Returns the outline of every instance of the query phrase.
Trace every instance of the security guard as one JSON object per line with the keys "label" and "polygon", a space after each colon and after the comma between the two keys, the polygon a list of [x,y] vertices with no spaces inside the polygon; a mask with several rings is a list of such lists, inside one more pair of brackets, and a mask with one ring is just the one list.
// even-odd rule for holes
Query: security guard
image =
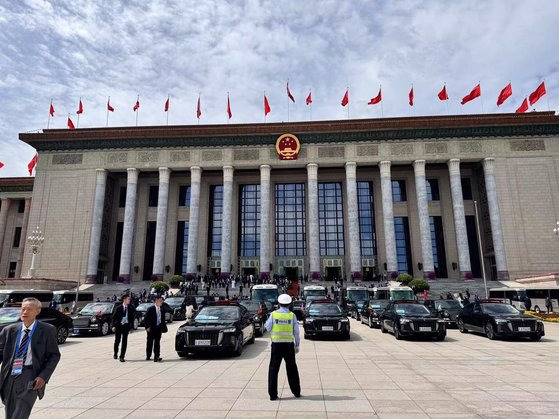
{"label": "security guard", "polygon": [[270,334],[272,343],[271,348],[271,357],[269,366],[268,389],[270,400],[277,400],[277,387],[278,375],[282,359],[285,360],[286,367],[289,385],[292,393],[298,399],[301,395],[301,391],[298,371],[295,359],[295,355],[299,350],[300,341],[299,328],[296,317],[288,308],[292,301],[291,297],[287,294],[283,294],[278,297],[278,301],[280,308],[271,314],[266,323],[266,328]]}

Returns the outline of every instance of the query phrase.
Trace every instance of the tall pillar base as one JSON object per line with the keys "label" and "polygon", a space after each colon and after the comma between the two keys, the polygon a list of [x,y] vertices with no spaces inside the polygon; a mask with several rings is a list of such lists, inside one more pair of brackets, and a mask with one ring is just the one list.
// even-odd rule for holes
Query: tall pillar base
{"label": "tall pillar base", "polygon": [[130,282],[130,275],[126,274],[127,275],[120,275],[117,280],[118,283],[129,284]]}
{"label": "tall pillar base", "polygon": [[311,272],[310,277],[311,281],[315,281],[316,282],[320,281],[320,276],[321,278],[320,272],[316,271],[312,271],[314,272]]}
{"label": "tall pillar base", "polygon": [[507,271],[497,271],[497,279],[500,281],[506,281],[510,280],[509,272]]}
{"label": "tall pillar base", "polygon": [[460,271],[460,276],[462,280],[473,280],[473,275],[471,271]]}
{"label": "tall pillar base", "polygon": [[270,272],[260,272],[260,278],[261,280],[265,280],[270,279]]}
{"label": "tall pillar base", "polygon": [[[97,282],[97,276],[95,275],[86,275],[85,283],[88,284],[96,284]],[[32,275],[31,277],[33,277]]]}
{"label": "tall pillar base", "polygon": [[436,278],[435,272],[431,271],[424,271],[424,272],[423,276],[425,280],[435,280]]}
{"label": "tall pillar base", "polygon": [[228,279],[230,275],[230,273],[228,272],[221,272],[219,277],[221,278],[219,279]]}
{"label": "tall pillar base", "polygon": [[196,279],[197,275],[196,273],[187,273],[185,276],[186,281],[192,281]]}
{"label": "tall pillar base", "polygon": [[362,275],[360,271],[354,271],[356,272],[352,272],[353,281],[356,282],[361,282],[362,280]]}
{"label": "tall pillar base", "polygon": [[163,274],[159,274],[153,273],[151,276],[151,280],[154,281],[163,281],[164,277],[164,275]]}

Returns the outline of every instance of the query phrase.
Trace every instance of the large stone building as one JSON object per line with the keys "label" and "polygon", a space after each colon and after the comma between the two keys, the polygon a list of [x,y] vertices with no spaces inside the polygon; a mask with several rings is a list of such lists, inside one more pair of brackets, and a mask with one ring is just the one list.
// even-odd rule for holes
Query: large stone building
{"label": "large stone building", "polygon": [[[244,274],[368,278],[378,274],[408,272],[417,277],[463,279],[482,276],[482,263],[489,279],[505,279],[559,270],[559,242],[552,232],[559,215],[559,118],[550,112],[520,114],[471,115],[311,122],[229,125],[132,127],[67,130],[54,129],[20,135],[20,139],[38,149],[39,158],[34,185],[23,179],[0,180],[0,276],[26,276],[31,260],[31,249],[23,247],[26,227],[41,229],[46,239],[36,259],[37,277],[99,282],[148,280],[156,276],[239,273]],[[475,215],[475,202],[479,213],[479,227]]]}

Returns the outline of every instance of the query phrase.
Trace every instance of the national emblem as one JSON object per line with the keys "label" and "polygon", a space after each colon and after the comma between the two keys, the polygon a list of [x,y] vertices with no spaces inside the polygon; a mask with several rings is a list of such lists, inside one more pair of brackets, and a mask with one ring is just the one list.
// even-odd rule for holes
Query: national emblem
{"label": "national emblem", "polygon": [[279,156],[280,160],[296,160],[300,149],[300,143],[298,139],[295,135],[291,134],[283,134],[277,139],[276,144],[276,150]]}

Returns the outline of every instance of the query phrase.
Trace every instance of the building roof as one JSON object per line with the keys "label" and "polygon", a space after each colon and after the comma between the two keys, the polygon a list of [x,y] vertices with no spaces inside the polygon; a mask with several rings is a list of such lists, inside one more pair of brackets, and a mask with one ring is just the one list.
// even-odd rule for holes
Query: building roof
{"label": "building roof", "polygon": [[49,129],[39,133],[21,133],[18,138],[41,151],[97,149],[136,148],[238,146],[273,145],[279,135],[286,133],[296,134],[305,144],[366,141],[414,140],[443,138],[513,136],[536,136],[559,135],[559,117],[552,112],[531,112],[523,114],[484,114],[410,117],[347,120],[276,123],[162,126],[123,127],[67,129]]}
{"label": "building roof", "polygon": [[11,192],[30,191],[33,189],[34,179],[33,177],[6,177],[4,178],[0,177],[0,192]]}

